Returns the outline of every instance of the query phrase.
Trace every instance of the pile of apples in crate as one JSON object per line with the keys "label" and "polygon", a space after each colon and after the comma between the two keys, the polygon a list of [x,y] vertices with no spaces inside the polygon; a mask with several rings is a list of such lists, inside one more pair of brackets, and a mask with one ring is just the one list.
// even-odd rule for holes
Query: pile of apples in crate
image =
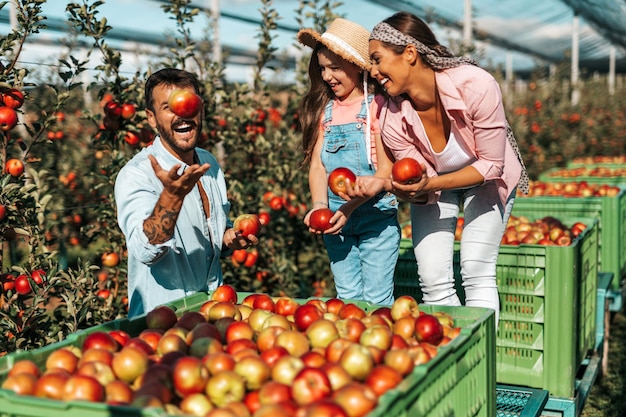
{"label": "pile of apples in crate", "polygon": [[555,196],[561,197],[612,197],[616,196],[620,193],[621,189],[618,185],[589,183],[585,181],[555,182],[545,182],[537,180],[538,181],[531,181],[529,185],[529,193],[526,195],[518,192],[517,197]]}
{"label": "pile of apples in crate", "polygon": [[502,244],[512,245],[527,244],[569,246],[574,238],[580,235],[588,226],[582,222],[575,222],[569,227],[565,225],[562,221],[552,216],[548,216],[532,221],[528,218],[524,216],[515,216],[511,215],[504,235],[502,239]]}
{"label": "pile of apples in crate", "polygon": [[145,316],[146,328],[134,336],[121,330],[94,330],[85,337],[81,346],[66,346],[51,350],[42,369],[29,359],[18,360],[8,372],[2,388],[16,393],[65,401],[81,400],[136,407],[160,407],[172,415],[256,417],[364,416],[376,407],[380,396],[395,387],[418,366],[431,360],[441,347],[459,335],[461,328],[455,327],[452,316],[444,312],[429,314],[421,311],[415,298],[406,295],[397,298],[391,306],[374,306],[369,312],[356,303],[335,298],[299,300],[288,297],[273,298],[265,294],[247,294],[240,303],[237,292],[230,285],[221,285],[197,309],[182,312],[179,316],[168,306],[157,307]]}

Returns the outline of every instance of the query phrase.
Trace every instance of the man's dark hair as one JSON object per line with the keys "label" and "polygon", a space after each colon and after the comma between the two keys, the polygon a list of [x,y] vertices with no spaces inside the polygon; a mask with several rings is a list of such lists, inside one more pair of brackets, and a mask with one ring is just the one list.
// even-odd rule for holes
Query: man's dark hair
{"label": "man's dark hair", "polygon": [[195,75],[187,71],[174,68],[165,68],[153,73],[147,80],[145,84],[145,96],[146,108],[154,112],[154,106],[152,93],[155,87],[164,84],[179,87],[192,87],[198,95],[200,92],[200,85]]}

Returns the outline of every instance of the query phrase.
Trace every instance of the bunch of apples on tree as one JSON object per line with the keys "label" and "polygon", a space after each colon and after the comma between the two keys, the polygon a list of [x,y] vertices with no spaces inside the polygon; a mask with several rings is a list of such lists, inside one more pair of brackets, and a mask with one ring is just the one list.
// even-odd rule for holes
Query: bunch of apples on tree
{"label": "bunch of apples on tree", "polygon": [[0,131],[7,132],[11,131],[18,124],[18,114],[17,110],[24,104],[24,95],[22,91],[16,88],[8,87],[0,87]]}
{"label": "bunch of apples on tree", "polygon": [[421,311],[416,300],[408,295],[398,297],[391,306],[379,306],[369,312],[355,303],[336,298],[313,298],[302,302],[290,297],[274,297],[261,293],[249,293],[239,302],[239,295],[231,285],[221,285],[195,310],[181,311],[179,315],[168,305],[158,307],[145,314],[145,329],[134,335],[121,330],[95,330],[84,337],[81,345],[68,345],[52,350],[41,367],[30,359],[17,360],[7,374],[1,388],[17,393],[62,401],[80,400],[135,407],[159,407],[169,413],[197,416],[301,417],[318,416],[360,417],[366,415],[377,406],[380,396],[393,389],[418,366],[431,360],[441,348],[461,333],[451,316],[444,312],[429,314]]}

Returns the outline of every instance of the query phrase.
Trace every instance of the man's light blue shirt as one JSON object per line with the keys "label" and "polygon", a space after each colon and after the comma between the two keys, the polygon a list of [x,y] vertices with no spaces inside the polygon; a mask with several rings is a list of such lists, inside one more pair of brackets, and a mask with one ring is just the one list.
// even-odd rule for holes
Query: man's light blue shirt
{"label": "man's light blue shirt", "polygon": [[210,218],[206,218],[197,184],[185,198],[176,224],[173,238],[165,243],[154,245],[150,243],[143,230],[143,222],[150,216],[163,189],[163,185],[154,172],[147,155],[154,155],[163,169],[167,170],[180,163],[183,171],[187,165],[173,156],[163,145],[158,136],[152,144],[133,157],[119,172],[115,185],[115,198],[117,206],[118,223],[125,237],[128,251],[128,269],[129,317],[140,315],[159,305],[184,297],[193,293],[215,289],[223,281],[220,261],[224,232],[232,223],[227,219],[230,208],[224,175],[216,158],[210,152],[196,147],[196,155],[200,164],[209,163],[211,167],[200,180],[210,202]]}

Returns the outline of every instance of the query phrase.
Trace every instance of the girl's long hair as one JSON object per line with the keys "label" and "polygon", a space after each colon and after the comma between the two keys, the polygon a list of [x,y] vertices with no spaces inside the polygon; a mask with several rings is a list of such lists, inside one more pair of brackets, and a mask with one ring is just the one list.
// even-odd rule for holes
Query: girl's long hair
{"label": "girl's long hair", "polygon": [[[321,119],[326,105],[336,97],[330,87],[322,78],[318,57],[318,52],[326,46],[318,42],[312,53],[309,64],[308,71],[310,86],[308,91],[301,101],[299,106],[298,115],[302,133],[302,148],[304,155],[302,163],[304,165],[310,162],[314,147],[320,132]],[[368,93],[382,93],[382,89],[374,79],[368,74]],[[357,88],[362,91],[363,87],[363,82],[361,78],[355,83]],[[348,65],[348,62],[340,58],[344,65]]]}

